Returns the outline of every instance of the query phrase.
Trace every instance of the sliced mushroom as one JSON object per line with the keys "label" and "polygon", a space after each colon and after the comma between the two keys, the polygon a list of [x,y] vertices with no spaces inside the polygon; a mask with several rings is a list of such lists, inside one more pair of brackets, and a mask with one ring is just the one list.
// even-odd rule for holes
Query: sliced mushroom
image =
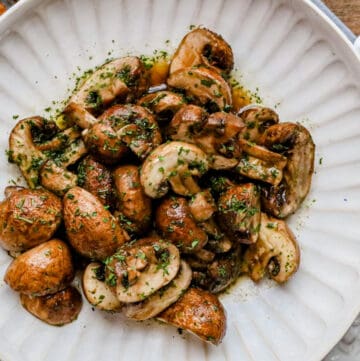
{"label": "sliced mushroom", "polygon": [[20,295],[20,300],[23,307],[34,316],[51,325],[60,326],[70,323],[76,319],[82,308],[82,301],[80,293],[73,287],[69,287],[64,290],[58,292],[54,294],[37,297],[21,294]]}
{"label": "sliced mushroom", "polygon": [[109,207],[112,205],[114,198],[114,193],[112,175],[110,170],[105,166],[97,161],[91,156],[86,156],[80,163],[78,167],[78,175],[77,184],[97,197],[101,202],[105,206]]}
{"label": "sliced mushroom", "polygon": [[206,245],[206,248],[215,253],[224,253],[229,251],[232,247],[232,243],[228,237],[223,233],[218,225],[213,218],[211,218],[206,221],[198,224],[207,234],[209,239]]}
{"label": "sliced mushroom", "polygon": [[23,188],[18,188],[7,192],[7,197],[4,201],[0,203],[0,245],[5,249],[9,251],[16,252],[23,251],[50,240],[60,225],[62,217],[62,207],[61,200],[49,191],[42,189],[36,189],[32,190]]}
{"label": "sliced mushroom", "polygon": [[207,242],[208,238],[205,232],[197,224],[191,212],[191,210],[186,199],[181,197],[170,197],[162,201],[156,210],[156,226],[158,230],[164,237],[172,242],[184,253],[194,253],[200,250]]}
{"label": "sliced mushroom", "polygon": [[300,261],[300,252],[299,247],[293,234],[284,221],[271,217],[264,213],[261,213],[261,224],[258,241],[247,249],[244,256],[243,267],[243,271],[247,273],[253,281],[257,282],[263,278],[266,273],[278,283],[284,283],[297,271]]}
{"label": "sliced mushroom", "polygon": [[109,164],[117,163],[126,153],[129,147],[142,161],[155,147],[161,144],[162,138],[158,125],[153,115],[146,109],[140,106],[127,104],[128,105],[115,105],[107,110],[99,117],[99,121],[95,124],[85,133],[84,140],[87,146],[99,160]]}
{"label": "sliced mushroom", "polygon": [[251,142],[257,143],[264,132],[267,128],[279,122],[279,117],[277,113],[273,110],[269,108],[257,105],[258,104],[253,104],[245,107],[240,110],[237,115],[242,118],[246,126],[241,133],[241,137]]}
{"label": "sliced mushroom", "polygon": [[177,274],[180,266],[180,255],[178,249],[170,243],[162,241],[156,241],[147,245],[137,245],[135,244],[131,247],[124,247],[106,261],[106,282],[111,286],[116,286],[116,295],[120,302],[126,303],[141,302],[161,288],[165,286],[173,280]]}
{"label": "sliced mushroom", "polygon": [[214,295],[207,291],[196,288],[189,288],[179,300],[157,316],[159,320],[169,323],[179,328],[184,329],[199,337],[203,340],[218,345],[224,337],[226,329],[226,316],[225,311],[217,296]]}
{"label": "sliced mushroom", "polygon": [[105,64],[100,67],[85,80],[74,94],[70,98],[68,105],[63,112],[70,117],[76,124],[83,128],[87,128],[95,122],[91,114],[97,114],[107,105],[118,99],[129,102],[146,91],[148,87],[148,83],[144,67],[140,59],[136,57],[125,57],[116,59]]}
{"label": "sliced mushroom", "polygon": [[240,146],[244,153],[244,154],[236,168],[239,173],[249,178],[262,181],[276,186],[283,180],[283,171],[287,163],[287,158],[280,154],[271,151],[261,146],[255,144],[243,139],[238,140]]}
{"label": "sliced mushroom", "polygon": [[230,86],[228,84],[216,70],[206,67],[193,67],[189,68],[183,68],[172,73],[167,80],[167,84],[171,87],[184,90],[188,96],[195,97],[199,104],[204,105],[213,111],[217,111],[228,110],[232,104],[232,98]]}
{"label": "sliced mushroom", "polygon": [[279,185],[265,188],[262,197],[262,204],[265,210],[276,217],[284,218],[295,212],[303,201],[310,190],[312,176],[314,168],[314,158],[315,146],[308,130],[304,127],[298,124],[290,123],[279,123],[268,128],[264,133],[260,143],[275,152],[281,153],[287,157],[287,164],[283,172],[283,180]]}
{"label": "sliced mushroom", "polygon": [[181,261],[179,271],[176,277],[167,285],[161,288],[155,293],[142,302],[134,304],[128,304],[125,309],[125,315],[130,318],[137,320],[145,320],[154,317],[178,300],[190,285],[192,277],[192,272],[190,267],[185,261]]}
{"label": "sliced mushroom", "polygon": [[174,115],[184,104],[184,100],[182,96],[176,93],[169,91],[159,91],[146,95],[138,100],[137,104],[143,107],[150,109],[154,113],[155,113],[159,122],[163,123],[171,120]]}
{"label": "sliced mushroom", "polygon": [[115,169],[113,173],[115,187],[117,192],[118,200],[117,211],[119,212],[118,216],[120,223],[128,232],[138,234],[146,232],[150,226],[152,209],[151,208],[151,199],[145,194],[140,182],[139,168],[132,165],[124,165]]}
{"label": "sliced mushroom", "polygon": [[[45,119],[41,117],[36,116],[28,118],[19,121],[12,130],[9,139],[9,160],[19,166],[21,172],[30,188],[34,188],[39,185],[39,170],[48,157],[45,151],[52,151],[60,149],[67,145],[73,140],[79,137],[79,133],[77,129],[73,128],[69,128],[63,132],[59,132],[59,129],[54,122]],[[54,135],[56,137],[49,141]]]}
{"label": "sliced mushroom", "polygon": [[122,305],[110,287],[105,283],[104,278],[103,271],[104,273],[103,267],[100,263],[96,262],[91,262],[86,268],[83,275],[82,280],[82,287],[85,296],[90,304],[102,310],[109,311],[117,311],[121,309]]}
{"label": "sliced mushroom", "polygon": [[230,238],[239,242],[248,244],[255,243],[258,238],[260,223],[260,193],[256,185],[248,182],[247,184],[237,185],[229,189],[220,196],[218,203],[218,215],[219,225]]}
{"label": "sliced mushroom", "polygon": [[170,183],[173,191],[178,194],[183,195],[191,195],[199,192],[201,190],[192,176],[201,176],[208,170],[208,163],[206,155],[201,149],[193,145],[182,142],[170,142],[161,145],[154,150],[145,160],[142,166],[140,180],[146,194],[152,198],[159,198],[165,195],[169,190],[168,182]]}
{"label": "sliced mushroom", "polygon": [[114,216],[105,208],[99,199],[84,189],[78,187],[74,187],[67,192],[63,198],[64,216],[64,220],[67,236],[73,248],[82,255],[88,258],[102,260],[115,253],[120,246],[129,239],[127,233],[122,229]]}
{"label": "sliced mushroom", "polygon": [[14,259],[7,269],[5,274],[4,281],[15,291],[32,296],[42,296],[55,293],[67,287],[74,278],[74,269],[71,255],[69,247],[63,242],[57,239],[53,239],[37,246],[25,252]]}
{"label": "sliced mushroom", "polygon": [[178,70],[185,68],[204,64],[207,66],[212,66],[217,68],[221,71],[228,73],[232,70],[234,62],[232,49],[228,43],[219,35],[205,28],[197,28],[187,34],[182,40],[173,57],[170,67],[170,74]]}
{"label": "sliced mushroom", "polygon": [[78,175],[66,169],[75,163],[84,156],[87,152],[84,142],[80,139],[78,139],[69,146],[58,158],[52,159],[48,159],[41,168],[40,173],[40,178],[42,186],[60,196],[62,196],[71,188],[76,186],[78,181]]}

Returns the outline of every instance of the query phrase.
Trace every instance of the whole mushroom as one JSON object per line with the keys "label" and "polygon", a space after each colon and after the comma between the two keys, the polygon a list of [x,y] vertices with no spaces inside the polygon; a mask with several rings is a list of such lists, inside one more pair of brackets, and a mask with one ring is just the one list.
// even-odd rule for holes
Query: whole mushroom
{"label": "whole mushroom", "polygon": [[25,252],[14,259],[7,269],[5,274],[4,281],[15,291],[31,296],[42,296],[55,293],[67,287],[74,278],[74,269],[71,255],[69,247],[62,241],[57,239],[53,239],[37,246]]}
{"label": "whole mushroom", "polygon": [[197,224],[191,212],[191,210],[186,199],[182,197],[170,197],[163,200],[157,208],[155,218],[156,226],[159,232],[167,239],[174,243],[182,252],[189,253],[194,253],[202,249],[208,240],[208,237],[204,230]]}
{"label": "whole mushroom", "polygon": [[82,301],[81,296],[77,289],[73,287],[69,287],[54,294],[37,297],[20,293],[20,300],[23,307],[34,316],[51,325],[60,326],[70,323],[76,319],[82,308]]}
{"label": "whole mushroom", "polygon": [[184,329],[199,337],[203,340],[217,345],[221,342],[225,334],[226,328],[226,315],[223,307],[217,296],[207,291],[196,288],[189,288],[178,301],[173,304],[168,308],[157,316],[157,319],[173,325],[179,328]]}
{"label": "whole mushroom", "polygon": [[219,225],[231,240],[235,240],[241,243],[251,244],[257,242],[260,224],[260,192],[257,187],[257,186],[252,183],[245,183],[247,184],[237,185],[230,188],[221,195],[218,202],[218,217]]}
{"label": "whole mushroom", "polygon": [[64,216],[64,220],[66,231],[69,241],[74,249],[79,253],[88,258],[99,260],[103,260],[107,257],[115,253],[120,246],[129,239],[127,233],[122,229],[114,216],[105,208],[99,199],[84,189],[78,187],[74,187],[67,192],[63,198]]}
{"label": "whole mushroom", "polygon": [[62,209],[61,200],[52,193],[43,189],[32,189],[20,188],[14,189],[8,187],[5,192],[7,195],[6,199],[0,203],[0,245],[6,250],[14,252],[23,251],[50,240],[60,225],[62,218]]}
{"label": "whole mushroom", "polygon": [[118,200],[116,210],[117,208],[117,214],[120,222],[127,231],[131,233],[140,234],[146,232],[150,226],[152,209],[151,206],[151,199],[145,194],[140,182],[140,178],[139,167],[132,165],[125,165],[116,168],[113,173],[114,182]]}

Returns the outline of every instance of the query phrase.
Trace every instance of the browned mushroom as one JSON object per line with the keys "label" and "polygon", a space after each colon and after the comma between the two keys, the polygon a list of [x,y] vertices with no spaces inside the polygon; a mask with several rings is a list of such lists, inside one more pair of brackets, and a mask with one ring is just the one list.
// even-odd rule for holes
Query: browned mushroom
{"label": "browned mushroom", "polygon": [[315,146],[308,130],[304,127],[298,124],[292,123],[279,123],[268,128],[264,133],[260,141],[261,144],[273,151],[281,153],[287,157],[287,164],[283,172],[283,180],[278,186],[263,187],[262,205],[266,211],[275,216],[280,218],[284,218],[295,212],[303,201],[310,190],[312,176],[314,168],[314,158]]}
{"label": "browned mushroom", "polygon": [[247,249],[244,256],[243,271],[249,274],[252,280],[257,282],[263,278],[266,273],[278,283],[284,283],[297,271],[300,261],[300,252],[299,247],[293,234],[284,221],[271,217],[264,213],[261,213],[261,224],[258,241]]}
{"label": "browned mushroom", "polygon": [[77,91],[72,95],[64,112],[69,117],[82,128],[88,128],[97,121],[91,114],[98,114],[107,105],[118,99],[127,102],[131,101],[145,92],[148,87],[148,81],[145,73],[145,69],[141,61],[138,57],[125,57],[116,59],[105,64],[100,67],[81,83]]}
{"label": "browned mushroom", "polygon": [[78,185],[91,193],[96,196],[104,205],[108,207],[112,205],[114,198],[114,193],[112,177],[111,172],[107,167],[97,161],[91,156],[86,156],[80,163],[78,167]]}
{"label": "browned mushroom", "polygon": [[226,316],[225,311],[217,296],[214,295],[207,291],[196,288],[189,288],[180,299],[156,317],[160,320],[173,325],[176,327],[187,330],[205,341],[210,342],[216,345],[220,343],[225,334],[226,328]]}
{"label": "browned mushroom", "polygon": [[57,239],[53,239],[37,246],[25,252],[12,261],[7,270],[4,279],[7,284],[15,291],[32,296],[42,296],[58,292],[68,286],[74,277],[74,269],[71,256],[70,249],[64,242]]}
{"label": "browned mushroom", "polygon": [[271,151],[266,148],[243,139],[239,139],[238,143],[243,153],[239,163],[236,168],[239,173],[249,178],[262,181],[277,186],[283,180],[283,171],[287,163],[287,158],[280,154]]}
{"label": "browned mushroom", "polygon": [[132,165],[124,165],[115,169],[113,173],[115,187],[117,192],[118,200],[117,211],[119,212],[118,216],[120,223],[130,233],[140,234],[145,232],[149,229],[151,220],[151,199],[145,194],[140,182],[139,168]]}
{"label": "browned mushroom", "polygon": [[199,104],[207,106],[211,111],[217,111],[228,110],[232,105],[232,96],[230,86],[218,72],[211,68],[205,67],[193,67],[189,68],[184,68],[173,72],[167,80],[167,84],[172,88],[184,90],[188,96],[195,97]]}
{"label": "browned mushroom", "polygon": [[116,105],[108,109],[99,117],[99,121],[95,124],[85,133],[84,140],[87,146],[99,160],[109,164],[117,163],[126,153],[129,147],[142,161],[156,147],[161,144],[161,133],[153,115],[146,109],[140,106],[127,104],[129,105]]}
{"label": "browned mushroom", "polygon": [[48,159],[42,166],[40,170],[40,178],[42,186],[60,196],[62,196],[71,188],[76,186],[78,181],[78,175],[68,170],[67,168],[75,163],[84,156],[87,152],[84,142],[80,139],[77,139],[56,158]]}
{"label": "browned mushroom", "polygon": [[256,185],[248,182],[247,184],[237,185],[229,189],[220,196],[218,203],[218,215],[219,225],[230,238],[239,242],[248,244],[255,243],[258,238],[260,223],[260,193]]}
{"label": "browned mushroom", "polygon": [[253,104],[245,107],[240,110],[237,115],[242,118],[246,126],[241,133],[241,137],[251,142],[257,143],[264,132],[269,126],[279,123],[279,117],[277,113],[273,110],[269,108]]}
{"label": "browned mushroom", "polygon": [[170,67],[170,74],[180,69],[196,66],[203,64],[207,66],[211,66],[216,68],[223,72],[228,73],[232,70],[234,62],[232,50],[229,44],[219,35],[205,28],[197,28],[190,32],[183,38],[174,55]]}
{"label": "browned mushroom", "polygon": [[190,208],[186,199],[181,197],[170,197],[162,201],[156,210],[156,226],[160,233],[167,239],[174,243],[182,252],[189,253],[194,253],[200,250],[206,243],[208,239],[207,235],[197,224],[191,212]]}
{"label": "browned mushroom", "polygon": [[51,325],[60,326],[70,323],[76,319],[81,310],[82,304],[81,294],[73,287],[69,287],[54,294],[37,297],[21,294],[20,299],[22,306],[33,315],[43,321]]}
{"label": "browned mushroom", "polygon": [[32,190],[23,188],[12,188],[10,193],[9,188],[6,192],[7,197],[4,201],[0,203],[0,244],[4,249],[14,252],[24,251],[48,240],[52,237],[60,225],[62,217],[62,207],[60,199],[50,192],[43,189],[36,189]]}
{"label": "browned mushroom", "polygon": [[184,101],[183,97],[179,94],[169,91],[159,91],[146,95],[138,100],[137,104],[144,107],[149,109],[156,114],[158,122],[164,123],[165,122],[171,120],[174,115],[183,105]]}
{"label": "browned mushroom", "polygon": [[129,239],[127,234],[120,226],[116,219],[102,204],[99,199],[84,189],[78,187],[74,187],[67,192],[63,198],[64,212],[64,219],[66,231],[69,241],[76,251],[85,257],[102,260],[115,253],[122,244]]}

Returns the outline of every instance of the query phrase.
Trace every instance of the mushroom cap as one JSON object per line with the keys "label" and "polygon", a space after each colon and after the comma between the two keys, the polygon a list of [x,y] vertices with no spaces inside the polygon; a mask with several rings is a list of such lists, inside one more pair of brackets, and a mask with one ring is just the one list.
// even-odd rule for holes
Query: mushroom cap
{"label": "mushroom cap", "polygon": [[118,198],[117,209],[120,213],[119,219],[124,228],[131,233],[140,234],[146,232],[150,226],[152,210],[151,205],[151,199],[145,194],[140,182],[140,178],[139,167],[132,165],[124,165],[116,168],[113,173],[114,182]]}
{"label": "mushroom cap", "polygon": [[102,310],[109,311],[117,311],[121,309],[122,305],[118,299],[113,291],[105,282],[98,278],[99,271],[104,266],[98,262],[91,262],[86,268],[83,274],[82,281],[82,288],[85,296],[89,303],[94,306]]}
{"label": "mushroom cap", "polygon": [[0,203],[0,244],[5,250],[16,252],[26,250],[49,240],[54,234],[60,225],[62,217],[62,207],[61,200],[52,193],[43,189],[32,189],[19,188],[13,189],[6,199]]}
{"label": "mushroom cap", "polygon": [[208,239],[206,234],[196,222],[191,212],[191,210],[186,199],[181,197],[170,197],[163,200],[157,208],[155,217],[156,221],[156,226],[160,233],[167,239],[174,243],[182,252],[189,253],[194,253],[200,250],[206,243]]}
{"label": "mushroom cap", "polygon": [[69,287],[54,294],[37,297],[23,294],[20,294],[20,300],[23,307],[34,316],[51,325],[58,326],[70,323],[76,319],[82,308],[82,301],[80,293],[73,287]]}
{"label": "mushroom cap", "polygon": [[196,288],[189,288],[178,301],[173,304],[168,308],[156,317],[160,320],[169,323],[179,328],[184,329],[199,337],[203,340],[218,345],[222,340],[226,331],[226,316],[225,311],[217,296],[207,291]]}
{"label": "mushroom cap", "polygon": [[215,67],[227,73],[231,71],[234,64],[233,53],[229,44],[219,35],[205,28],[197,28],[185,35],[177,49],[173,57],[170,67],[170,74],[180,69],[195,66],[202,64]]}
{"label": "mushroom cap", "polygon": [[94,195],[99,199],[104,206],[112,206],[114,199],[114,193],[112,175],[110,170],[104,165],[97,161],[91,156],[86,156],[80,163],[78,167],[78,185]]}
{"label": "mushroom cap", "polygon": [[196,98],[199,103],[218,110],[225,110],[232,105],[232,96],[230,86],[218,72],[211,68],[203,67],[197,67],[195,68],[184,68],[173,72],[167,80],[167,84],[171,87],[185,90],[188,96],[192,96]]}
{"label": "mushroom cap", "polygon": [[235,240],[241,243],[251,244],[257,242],[260,223],[260,193],[256,185],[252,183],[245,183],[247,184],[237,185],[230,188],[223,193],[221,195],[218,202],[218,217],[219,225],[231,240]]}
{"label": "mushroom cap", "polygon": [[127,304],[125,311],[125,315],[129,318],[137,320],[145,320],[154,317],[178,300],[185,291],[190,285],[192,277],[192,272],[190,266],[184,261],[180,261],[180,268],[176,276],[168,285],[161,288],[158,291],[141,302],[136,304]]}
{"label": "mushroom cap", "polygon": [[169,142],[161,145],[154,150],[145,160],[142,166],[140,180],[146,194],[152,198],[159,198],[165,195],[169,190],[168,182],[170,182],[174,191],[179,194],[184,195],[190,195],[198,192],[198,188],[188,184],[192,181],[192,175],[196,175],[200,176],[208,170],[208,163],[206,155],[201,149],[194,145],[183,142]]}
{"label": "mushroom cap", "polygon": [[78,187],[74,187],[67,192],[63,199],[65,228],[69,241],[76,251],[82,255],[89,258],[102,260],[115,253],[118,248],[128,239],[126,232],[122,229],[113,215],[105,208],[99,199],[84,189]]}
{"label": "mushroom cap", "polygon": [[62,241],[57,239],[53,239],[35,247],[18,256],[9,266],[5,274],[4,280],[13,290],[27,295],[36,296],[42,296],[58,292],[68,286],[74,277],[74,268],[72,263],[72,259],[69,247]]}
{"label": "mushroom cap", "polygon": [[278,283],[284,283],[297,271],[300,261],[300,250],[295,237],[284,221],[269,216],[265,213],[261,213],[261,224],[258,241],[254,244],[250,245],[244,254],[243,269],[250,276],[253,281],[257,282],[262,279],[267,270],[268,275]]}

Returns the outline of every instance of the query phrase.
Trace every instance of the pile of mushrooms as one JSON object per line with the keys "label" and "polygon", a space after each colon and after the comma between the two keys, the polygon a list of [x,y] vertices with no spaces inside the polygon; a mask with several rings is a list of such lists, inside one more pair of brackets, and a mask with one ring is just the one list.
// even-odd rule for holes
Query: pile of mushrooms
{"label": "pile of mushrooms", "polygon": [[301,124],[280,123],[278,115],[271,109],[258,105],[250,105],[237,112],[233,111],[231,87],[228,80],[234,63],[232,49],[222,37],[204,28],[196,28],[184,37],[172,58],[164,90],[156,91],[149,82],[149,71],[138,57],[129,56],[108,62],[89,75],[75,90],[62,114],[66,127],[60,128],[56,122],[36,116],[20,120],[12,130],[9,140],[9,160],[18,165],[29,187],[8,187],[5,191],[5,200],[0,203],[0,244],[14,258],[6,271],[5,282],[19,294],[24,309],[53,326],[72,322],[79,314],[82,304],[80,292],[71,285],[76,270],[82,272],[82,292],[94,308],[110,312],[122,312],[129,318],[136,320],[155,318],[189,331],[206,341],[219,345],[224,335],[226,327],[225,311],[216,294],[226,289],[245,273],[258,283],[265,275],[280,283],[286,282],[298,270],[300,257],[299,246],[284,220],[299,208],[310,189],[314,158],[314,144],[310,134]]}

